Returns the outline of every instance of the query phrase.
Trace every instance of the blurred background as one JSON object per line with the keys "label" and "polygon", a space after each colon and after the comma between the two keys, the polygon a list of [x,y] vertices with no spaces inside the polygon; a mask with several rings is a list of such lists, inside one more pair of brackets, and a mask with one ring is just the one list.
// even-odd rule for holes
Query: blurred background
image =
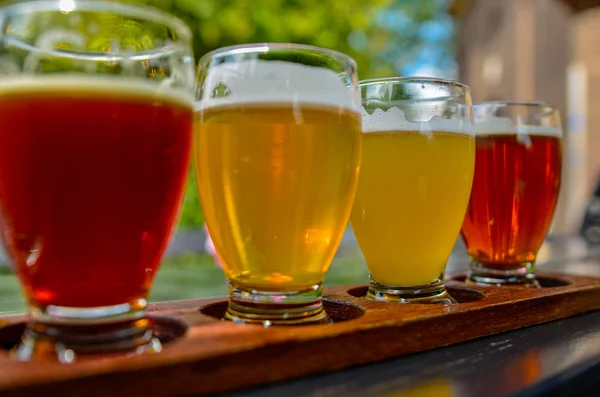
{"label": "blurred background", "polygon": [[[151,5],[181,17],[193,31],[196,59],[211,50],[228,45],[257,42],[297,42],[331,48],[350,54],[358,62],[360,79],[401,75],[425,76],[458,79],[472,87],[473,102],[502,99],[537,100],[545,101],[560,109],[565,130],[563,184],[551,234],[539,257],[540,266],[548,266],[566,256],[586,258],[595,244],[600,242],[600,196],[598,185],[600,169],[600,115],[600,86],[600,4],[599,0],[230,0],[117,0],[121,2]],[[171,300],[227,294],[223,272],[213,259],[206,235],[194,178],[190,175],[180,221],[155,282],[151,300]],[[325,282],[329,285],[367,282],[368,273],[352,233],[349,228]],[[19,288],[4,255],[0,252],[0,312],[19,312],[24,308]],[[461,269],[468,259],[459,240],[450,259],[449,270]],[[580,261],[573,271],[600,274],[600,265]],[[13,2],[0,0],[0,5]]]}

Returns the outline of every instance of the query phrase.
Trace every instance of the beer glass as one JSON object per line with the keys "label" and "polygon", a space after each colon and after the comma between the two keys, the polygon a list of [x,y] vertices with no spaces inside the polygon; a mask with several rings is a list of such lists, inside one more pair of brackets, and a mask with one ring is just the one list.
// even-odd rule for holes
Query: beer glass
{"label": "beer glass", "polygon": [[360,82],[363,108],[363,153],[358,187],[351,216],[351,224],[370,271],[370,281],[367,298],[404,303],[452,303],[443,283],[443,275],[447,260],[457,239],[468,202],[473,176],[475,156],[475,142],[473,134],[471,98],[468,87],[458,82],[423,78],[387,78]]}
{"label": "beer glass", "polygon": [[206,223],[229,283],[229,303],[225,319],[268,325],[285,325],[329,322],[322,304],[322,283],[345,230],[356,188],[361,150],[361,124],[356,63],[344,54],[311,46],[272,43],[227,47],[207,54],[200,60],[197,81],[196,128],[194,148],[199,193]]}
{"label": "beer glass", "polygon": [[534,264],[537,253],[544,240],[555,210],[561,179],[561,124],[558,111],[546,104],[537,102],[491,102],[474,105],[476,140],[476,161],[474,181],[469,205],[462,228],[462,235],[471,259],[468,281],[487,284],[519,284],[536,287]]}
{"label": "beer glass", "polygon": [[31,319],[15,356],[22,360],[38,359],[38,353],[51,351],[61,362],[72,362],[78,354],[123,351],[160,350],[160,343],[154,338],[146,314],[146,301],[150,287],[177,216],[187,172],[192,135],[194,63],[190,45],[191,33],[181,21],[157,10],[107,2],[55,0],[14,4],[1,9],[0,66],[0,232],[27,300]]}

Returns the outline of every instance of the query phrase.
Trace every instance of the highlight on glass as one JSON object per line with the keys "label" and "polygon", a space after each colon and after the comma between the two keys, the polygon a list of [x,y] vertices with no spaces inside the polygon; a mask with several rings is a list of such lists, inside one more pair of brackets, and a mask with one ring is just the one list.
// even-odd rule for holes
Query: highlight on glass
{"label": "highlight on glass", "polygon": [[229,283],[229,304],[225,317],[230,320],[269,325],[286,324],[328,323],[329,319],[322,305],[322,283],[345,230],[356,188],[361,152],[361,124],[356,62],[344,54],[311,46],[288,44],[253,44],[225,48],[209,53],[200,60],[197,82],[196,128],[194,148],[196,172],[202,206],[208,228]]}
{"label": "highlight on glass", "polygon": [[0,233],[23,289],[31,318],[15,356],[21,360],[33,360],[48,354],[67,364],[87,353],[160,351],[160,343],[153,335],[146,313],[147,296],[177,216],[188,169],[193,120],[193,89],[194,63],[190,46],[191,34],[180,20],[153,9],[103,2],[73,0],[20,3],[2,8],[0,55],[5,65],[0,82]]}
{"label": "highlight on glass", "polygon": [[535,278],[535,259],[549,229],[555,210],[561,181],[562,141],[562,132],[559,112],[547,104],[538,102],[491,102],[474,105],[476,140],[476,163],[474,181],[469,205],[462,229],[462,235],[471,259],[468,281],[486,284],[517,284],[534,287],[540,286]]}
{"label": "highlight on glass", "polygon": [[443,284],[445,266],[459,233],[468,202],[473,177],[475,157],[475,140],[473,134],[471,97],[468,87],[458,82],[423,78],[387,78],[360,82],[363,108],[363,153],[358,187],[351,217],[351,224],[370,271],[370,283],[366,298],[403,303],[453,303]]}

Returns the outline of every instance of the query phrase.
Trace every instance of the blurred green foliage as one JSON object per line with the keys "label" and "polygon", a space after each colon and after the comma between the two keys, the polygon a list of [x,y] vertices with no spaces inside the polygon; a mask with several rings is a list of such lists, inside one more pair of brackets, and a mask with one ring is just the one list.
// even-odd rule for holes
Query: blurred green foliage
{"label": "blurred green foliage", "polygon": [[179,228],[201,228],[203,225],[204,219],[200,204],[195,174],[193,167],[190,167],[190,171],[186,187],[183,203],[179,220]]}
{"label": "blurred green foliage", "polygon": [[[402,62],[411,61],[403,55],[418,49],[425,39],[419,29],[424,22],[435,20],[447,12],[447,0],[238,0],[113,0],[126,3],[146,4],[169,12],[181,18],[192,30],[194,37],[194,50],[197,58],[209,51],[223,46],[256,42],[293,42],[331,48],[349,54],[357,61],[361,78],[381,77],[395,75],[402,67]],[[452,41],[448,39],[446,45],[439,46],[442,51],[453,52]]]}
{"label": "blurred green foliage", "polygon": [[[430,53],[432,58],[440,59],[439,65],[444,68],[448,59],[453,62],[453,35],[443,36],[434,43],[423,31],[428,22],[443,20],[447,27],[450,19],[447,13],[448,0],[221,0],[111,0],[119,2],[149,5],[166,11],[181,18],[191,29],[194,37],[193,46],[196,59],[214,49],[229,45],[257,42],[290,42],[308,44],[335,49],[351,56],[357,61],[360,78],[384,77],[401,74],[407,64]],[[190,174],[179,227],[200,227],[203,221],[198,199],[195,182]],[[110,46],[110,42],[101,42],[98,46]],[[128,26],[121,26],[118,31],[127,30]],[[0,0],[0,4],[14,1]]]}

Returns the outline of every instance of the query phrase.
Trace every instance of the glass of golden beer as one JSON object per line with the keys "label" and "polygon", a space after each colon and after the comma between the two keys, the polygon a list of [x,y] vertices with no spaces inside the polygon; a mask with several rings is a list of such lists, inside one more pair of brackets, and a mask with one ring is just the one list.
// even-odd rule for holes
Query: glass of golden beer
{"label": "glass of golden beer", "polygon": [[474,171],[475,143],[473,133],[471,97],[468,87],[458,82],[423,78],[388,78],[360,82],[363,110],[363,152],[359,182],[351,217],[351,224],[370,271],[370,283],[366,298],[403,303],[451,303],[452,299],[445,290],[443,276],[446,263],[457,238],[468,203]]}
{"label": "glass of golden beer", "polygon": [[322,283],[347,225],[357,182],[361,151],[361,120],[356,62],[344,54],[315,47],[290,44],[253,44],[220,49],[204,56],[199,63],[197,84],[196,127],[194,150],[196,171],[202,208],[217,254],[228,278],[230,297],[225,319],[266,325],[320,323],[330,322],[322,306]]}
{"label": "glass of golden beer", "polygon": [[562,133],[559,112],[547,104],[536,102],[505,101],[476,104],[474,109],[476,140],[476,161],[474,181],[469,205],[462,228],[462,234],[471,262],[467,280],[475,283],[500,285],[513,284],[535,287],[539,286],[535,276],[535,259],[547,233],[555,211],[560,185],[562,166]]}

